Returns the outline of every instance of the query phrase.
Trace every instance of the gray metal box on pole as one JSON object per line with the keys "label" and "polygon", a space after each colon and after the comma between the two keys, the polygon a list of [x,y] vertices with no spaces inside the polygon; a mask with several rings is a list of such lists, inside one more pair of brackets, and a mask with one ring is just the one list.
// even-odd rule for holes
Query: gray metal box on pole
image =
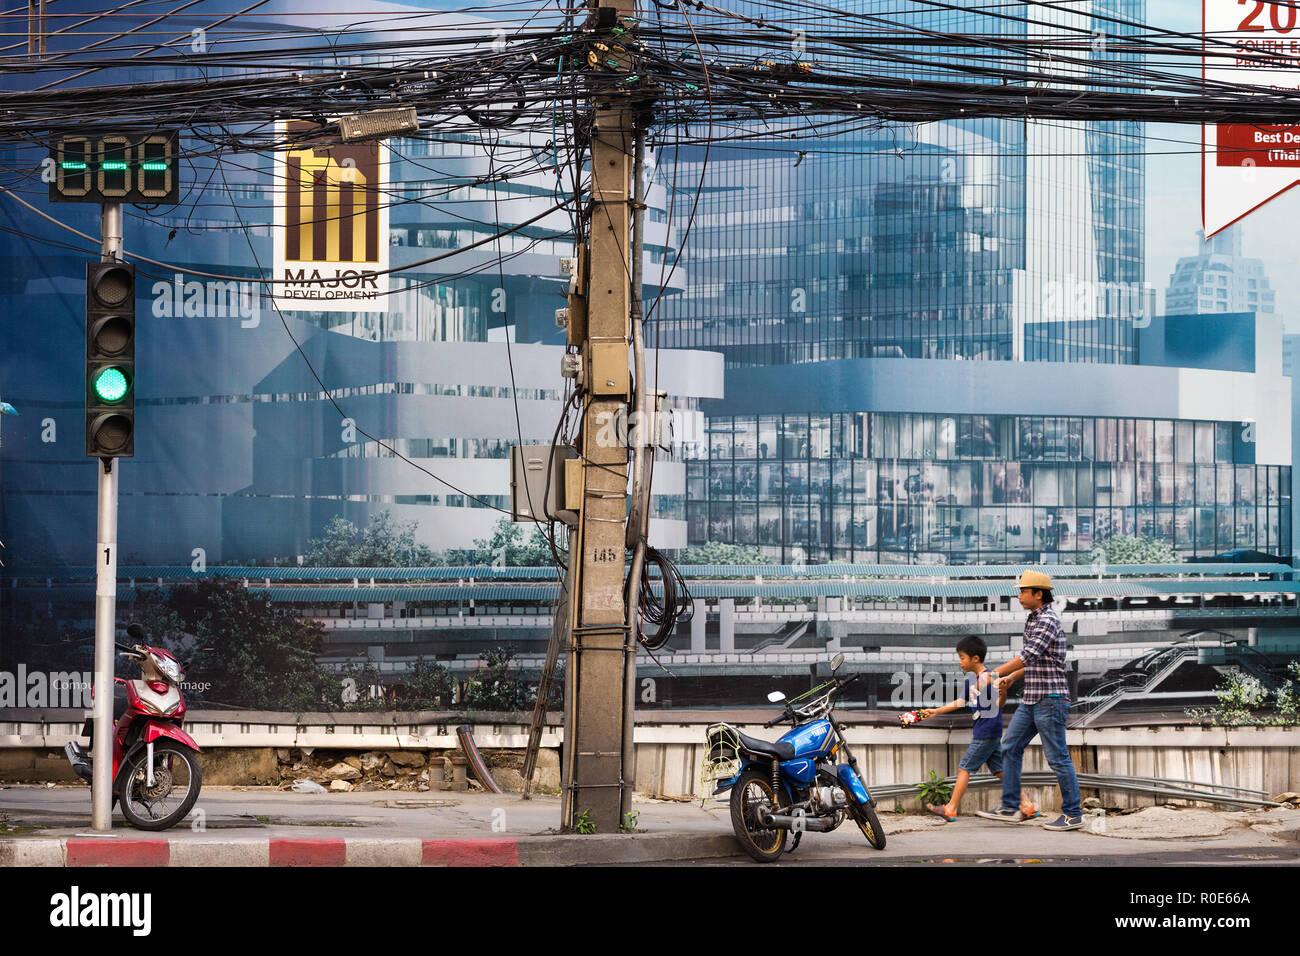
{"label": "gray metal box on pole", "polygon": [[565,500],[566,462],[578,457],[577,450],[570,446],[526,445],[511,447],[511,511],[513,521],[571,521],[576,518],[575,512],[567,509]]}

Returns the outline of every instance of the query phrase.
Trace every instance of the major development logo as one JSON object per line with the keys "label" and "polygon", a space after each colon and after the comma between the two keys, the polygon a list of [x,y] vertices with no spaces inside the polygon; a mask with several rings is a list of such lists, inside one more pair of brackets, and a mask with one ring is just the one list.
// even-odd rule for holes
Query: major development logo
{"label": "major development logo", "polygon": [[[1300,127],[1241,124],[1213,124],[1203,126],[1203,219],[1205,235],[1212,236],[1300,182]],[[1263,90],[1297,90],[1300,86],[1300,7],[1294,4],[1261,0],[1203,0],[1204,47],[1203,74],[1206,80],[1255,86]]]}
{"label": "major development logo", "polygon": [[292,121],[277,124],[281,139],[296,144],[276,154],[274,256],[275,300],[282,309],[312,311],[383,311],[389,287],[388,201],[388,149],[380,142],[344,143],[310,122]]}

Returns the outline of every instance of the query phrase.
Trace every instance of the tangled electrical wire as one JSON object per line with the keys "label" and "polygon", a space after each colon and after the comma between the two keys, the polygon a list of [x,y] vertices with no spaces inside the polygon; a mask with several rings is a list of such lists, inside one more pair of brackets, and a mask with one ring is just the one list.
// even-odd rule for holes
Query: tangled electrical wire
{"label": "tangled electrical wire", "polygon": [[[910,5],[864,4],[851,10],[812,0],[750,0],[743,13],[698,0],[659,0],[646,22],[579,19],[579,8],[538,10],[508,36],[485,37],[484,25],[509,20],[460,21],[458,11],[427,13],[409,26],[364,19],[333,32],[234,30],[199,58],[179,52],[173,42],[142,46],[131,29],[88,45],[72,26],[49,37],[55,49],[40,57],[0,54],[0,140],[44,142],[58,130],[103,124],[185,128],[198,138],[242,149],[284,149],[270,128],[272,120],[330,121],[341,114],[389,106],[414,107],[426,131],[462,115],[483,129],[547,132],[558,113],[598,95],[613,107],[619,99],[656,104],[656,123],[671,114],[688,123],[708,111],[713,142],[754,137],[754,129],[720,129],[717,124],[804,120],[804,133],[826,133],[826,117],[836,117],[841,129],[873,122],[921,122],[984,117],[1213,123],[1293,123],[1300,119],[1300,92],[1226,82],[1200,76],[1202,57],[1247,74],[1259,66],[1300,71],[1300,57],[1236,47],[1226,39],[1170,31],[1099,12],[1084,17],[1053,3],[1026,3],[1024,13],[931,0],[910,0]],[[172,70],[178,78],[142,83],[133,70]]]}
{"label": "tangled electrical wire", "polygon": [[[642,625],[639,641],[650,651],[659,650],[667,644],[678,624],[690,621],[694,608],[690,592],[676,565],[657,549],[647,546],[642,572],[640,613]],[[655,594],[650,571],[652,565],[658,569],[662,596]],[[648,634],[646,624],[656,629]]]}

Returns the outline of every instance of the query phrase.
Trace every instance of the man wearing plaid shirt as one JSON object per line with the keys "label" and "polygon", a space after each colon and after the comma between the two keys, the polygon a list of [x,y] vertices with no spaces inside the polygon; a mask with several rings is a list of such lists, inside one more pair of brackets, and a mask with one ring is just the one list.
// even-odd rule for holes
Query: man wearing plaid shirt
{"label": "man wearing plaid shirt", "polygon": [[1065,664],[1067,643],[1060,620],[1052,606],[1052,582],[1048,575],[1027,569],[1019,580],[1019,602],[1029,612],[1021,651],[1016,657],[994,669],[999,689],[1024,677],[1020,703],[1003,737],[1003,790],[1001,807],[993,811],[980,811],[978,816],[1015,823],[1025,819],[1019,810],[1023,752],[1034,737],[1039,735],[1049,767],[1055,772],[1062,797],[1061,816],[1044,827],[1051,830],[1071,830],[1083,827],[1081,799],[1076,773],[1068,752],[1065,729],[1070,700]]}

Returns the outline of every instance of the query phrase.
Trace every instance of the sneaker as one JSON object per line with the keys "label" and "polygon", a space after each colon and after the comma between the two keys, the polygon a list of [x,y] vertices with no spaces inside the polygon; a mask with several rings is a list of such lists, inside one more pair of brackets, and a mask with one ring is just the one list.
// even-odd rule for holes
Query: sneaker
{"label": "sneaker", "polygon": [[991,811],[977,811],[977,816],[988,819],[1011,823],[1018,823],[1024,821],[1025,817],[1018,809],[1014,810],[1007,810],[1003,808],[999,808]]}
{"label": "sneaker", "polygon": [[1066,831],[1084,828],[1083,816],[1072,817],[1068,817],[1062,813],[1055,821],[1043,825],[1043,829],[1058,831]]}

